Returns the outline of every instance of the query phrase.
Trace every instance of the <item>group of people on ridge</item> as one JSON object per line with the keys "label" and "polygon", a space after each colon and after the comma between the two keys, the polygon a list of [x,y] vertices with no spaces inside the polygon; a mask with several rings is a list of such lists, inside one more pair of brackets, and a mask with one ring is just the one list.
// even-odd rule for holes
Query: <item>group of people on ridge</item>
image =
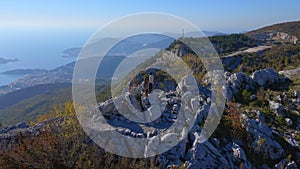
{"label": "group of people on ridge", "polygon": [[153,89],[154,77],[152,73],[149,73],[148,79],[146,76],[144,79],[143,84],[142,82],[143,86],[143,91],[145,96],[147,97],[149,93],[151,93]]}
{"label": "group of people on ridge", "polygon": [[133,95],[135,98],[140,104],[142,111],[144,111],[143,99],[147,99],[150,93],[153,91],[154,77],[153,73],[150,72],[148,76],[144,77],[143,81],[141,85],[138,85],[137,80],[134,78],[132,81],[132,85],[129,85],[129,93]]}

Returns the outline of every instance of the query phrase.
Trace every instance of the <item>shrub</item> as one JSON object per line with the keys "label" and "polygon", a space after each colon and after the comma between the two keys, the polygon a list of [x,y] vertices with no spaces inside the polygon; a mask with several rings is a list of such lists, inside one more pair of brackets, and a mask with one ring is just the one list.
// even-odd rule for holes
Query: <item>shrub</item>
{"label": "shrub", "polygon": [[232,139],[247,140],[245,139],[249,136],[248,135],[243,125],[243,121],[241,118],[241,111],[239,108],[237,103],[229,102],[228,104],[227,102],[227,107],[224,112],[223,116],[218,126],[214,132],[212,136],[212,137],[219,138],[221,141],[220,145],[227,144],[222,141],[223,140],[225,140],[222,138]]}

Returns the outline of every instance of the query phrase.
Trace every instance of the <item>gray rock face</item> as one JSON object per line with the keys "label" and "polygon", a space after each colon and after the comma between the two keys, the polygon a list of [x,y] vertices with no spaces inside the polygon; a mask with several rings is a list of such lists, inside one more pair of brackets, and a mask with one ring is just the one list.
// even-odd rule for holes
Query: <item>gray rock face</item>
{"label": "gray rock face", "polygon": [[258,122],[253,119],[250,119],[246,118],[246,129],[249,133],[254,139],[254,141],[252,143],[252,147],[258,151],[259,153],[267,155],[270,159],[274,160],[279,159],[284,156],[284,151],[281,145],[276,141],[275,140],[272,134],[272,132],[270,128],[263,122],[262,121],[258,121]]}
{"label": "gray rock face", "polygon": [[178,85],[176,89],[177,93],[182,95],[183,94],[187,92],[187,91],[192,92],[197,92],[197,93],[199,92],[198,88],[195,88],[195,85],[197,85],[195,82],[194,77],[190,75],[189,75],[184,78],[182,80]]}
{"label": "gray rock face", "polygon": [[104,116],[106,115],[110,116],[112,114],[116,114],[117,112],[117,110],[114,104],[113,99],[110,99],[100,104],[99,107],[98,107],[101,112],[101,114],[102,112]]}
{"label": "gray rock face", "polygon": [[176,146],[170,150],[163,154],[159,155],[159,160],[161,164],[162,167],[163,165],[163,168],[170,168],[170,166],[180,166],[181,164],[181,159],[185,159],[186,157],[186,149],[187,139],[185,139]]}
{"label": "gray rock face", "polygon": [[194,135],[196,139],[195,140],[193,144],[193,148],[188,152],[188,155],[192,157],[187,161],[185,163],[185,167],[188,169],[198,169],[200,165],[203,168],[230,168],[228,163],[227,161],[214,146],[210,143],[209,142],[201,143],[198,142],[199,138],[199,137],[198,133],[195,133]]}
{"label": "gray rock face", "polygon": [[287,143],[288,143],[292,146],[299,150],[300,150],[300,141],[299,141],[295,138],[295,134],[296,135],[300,132],[295,132],[297,133],[289,134],[284,133],[283,136],[283,137]]}
{"label": "gray rock face", "polygon": [[296,161],[292,161],[290,162],[286,165],[285,169],[298,169],[298,167],[296,163],[294,162]]}
{"label": "gray rock face", "polygon": [[0,130],[0,149],[5,151],[6,150],[10,150],[14,145],[18,143],[18,137],[21,133],[22,136],[27,136],[30,138],[39,135],[41,131],[42,133],[44,130],[46,125],[53,122],[56,124],[61,124],[63,120],[63,118],[62,117],[58,117],[56,118],[48,119],[48,120],[38,123],[31,127],[30,127],[28,123],[25,122],[19,123],[15,125],[6,127]]}
{"label": "gray rock face", "polygon": [[[278,75],[278,73],[272,68],[266,68],[268,69],[259,70],[254,72],[250,77],[245,74],[246,73],[241,72],[230,74],[232,73],[226,72],[225,71],[224,77],[225,75],[227,86],[227,91],[226,96],[227,100],[232,100],[233,96],[240,93],[243,90],[251,91],[252,90],[257,89],[258,86],[268,87],[273,84],[276,83],[280,83],[282,82]],[[251,95],[250,100],[255,100],[256,96],[255,95]]]}
{"label": "gray rock face", "polygon": [[297,37],[290,35],[284,32],[275,32],[277,31],[270,33],[270,38],[273,40],[278,40],[289,41],[293,43],[294,44],[296,44],[298,40]]}
{"label": "gray rock face", "polygon": [[0,130],[0,134],[9,132],[15,130],[21,129],[25,129],[30,127],[28,123],[24,122],[23,122],[16,124],[17,125],[7,127]]}
{"label": "gray rock face", "polygon": [[227,97],[226,95],[227,100],[232,100],[233,96],[234,95],[240,93],[241,90],[249,90],[254,89],[254,85],[253,80],[244,73],[241,72],[232,74],[226,71],[225,76],[227,84]]}
{"label": "gray rock face", "polygon": [[240,161],[244,162],[248,160],[247,159],[244,151],[238,144],[234,143],[233,144],[232,148],[233,154],[235,161],[242,162]]}
{"label": "gray rock face", "polygon": [[287,163],[287,161],[288,160],[284,159],[282,160],[274,166],[274,169],[298,169],[298,167],[296,163],[294,162],[296,161],[292,161]]}
{"label": "gray rock face", "polygon": [[189,150],[186,156],[185,168],[197,169],[200,165],[202,169],[203,168],[231,168],[238,169],[242,164],[243,168],[249,169],[253,167],[249,161],[248,161],[244,151],[238,144],[234,143],[229,143],[223,147],[219,147],[218,142],[214,141],[217,139],[211,139],[212,143],[209,141],[202,143],[199,142],[199,136],[198,132],[196,132],[192,134],[193,141],[194,140],[193,144],[192,149]]}
{"label": "gray rock face", "polygon": [[22,133],[28,133],[29,131],[29,125],[26,123],[19,123],[19,124],[12,126],[7,127],[0,130],[0,146],[1,150],[9,150],[12,146],[12,145],[17,143],[17,139],[19,134]]}
{"label": "gray rock face", "polygon": [[253,35],[251,37],[255,39],[266,40],[284,41],[291,42],[289,43],[297,44],[298,40],[298,38],[296,36],[290,35],[288,33],[276,31],[273,31],[269,32],[265,32]]}
{"label": "gray rock face", "polygon": [[274,168],[277,169],[284,169],[284,167],[286,164],[286,159],[284,159],[279,162],[280,163],[275,164]]}
{"label": "gray rock face", "polygon": [[175,47],[171,52],[177,56],[182,57],[189,53],[189,52],[184,46],[180,45],[176,45]]}
{"label": "gray rock face", "polygon": [[259,70],[254,72],[251,77],[252,77],[252,78],[258,85],[262,86],[266,86],[276,82],[279,80],[278,75],[278,73],[272,68],[266,68],[268,69]]}

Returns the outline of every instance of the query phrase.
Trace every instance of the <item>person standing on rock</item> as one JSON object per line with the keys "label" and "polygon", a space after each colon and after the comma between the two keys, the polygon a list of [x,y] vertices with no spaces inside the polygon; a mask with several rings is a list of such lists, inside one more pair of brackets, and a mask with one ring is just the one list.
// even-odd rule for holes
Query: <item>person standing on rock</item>
{"label": "person standing on rock", "polygon": [[154,76],[150,71],[149,76],[149,93],[151,93],[153,89],[154,77]]}
{"label": "person standing on rock", "polygon": [[143,89],[145,97],[148,97],[149,91],[149,81],[147,77],[145,77],[143,83]]}

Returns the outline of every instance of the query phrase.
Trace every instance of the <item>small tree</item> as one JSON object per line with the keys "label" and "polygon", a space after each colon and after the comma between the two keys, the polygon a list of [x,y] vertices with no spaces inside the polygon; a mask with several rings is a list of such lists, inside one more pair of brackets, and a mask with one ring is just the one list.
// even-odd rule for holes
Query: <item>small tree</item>
{"label": "small tree", "polygon": [[231,130],[231,134],[232,138],[235,138],[241,140],[247,140],[247,135],[248,137],[245,127],[243,126],[244,120],[243,118],[242,120],[242,111],[237,103],[230,102],[226,104],[228,105],[228,106],[226,110],[227,114],[227,115],[224,116],[225,119],[227,124]]}

